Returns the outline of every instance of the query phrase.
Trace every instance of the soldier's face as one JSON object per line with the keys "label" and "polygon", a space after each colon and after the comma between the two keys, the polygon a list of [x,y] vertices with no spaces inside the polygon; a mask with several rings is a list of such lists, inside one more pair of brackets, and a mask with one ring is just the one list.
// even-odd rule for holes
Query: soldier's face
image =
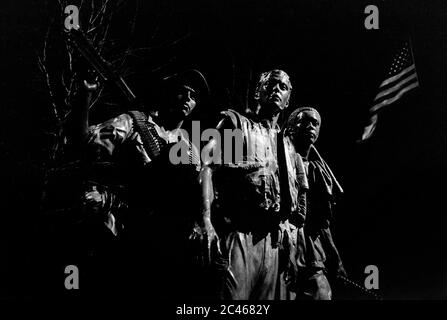
{"label": "soldier's face", "polygon": [[288,79],[283,75],[276,74],[272,74],[264,83],[260,89],[259,96],[259,101],[262,106],[270,106],[280,110],[287,108],[290,96],[291,90],[288,83]]}
{"label": "soldier's face", "polygon": [[185,85],[181,85],[174,93],[173,102],[170,108],[170,112],[182,118],[187,118],[195,108],[197,104],[197,96],[196,91],[192,88]]}
{"label": "soldier's face", "polygon": [[318,138],[320,130],[320,123],[318,115],[313,111],[308,110],[302,112],[298,115],[297,124],[293,135],[294,135],[295,140],[311,144],[314,144]]}
{"label": "soldier's face", "polygon": [[190,115],[192,111],[193,111],[197,104],[197,96],[196,92],[193,88],[186,86],[182,86],[178,92],[177,95],[177,99],[179,103],[181,110],[185,117]]}

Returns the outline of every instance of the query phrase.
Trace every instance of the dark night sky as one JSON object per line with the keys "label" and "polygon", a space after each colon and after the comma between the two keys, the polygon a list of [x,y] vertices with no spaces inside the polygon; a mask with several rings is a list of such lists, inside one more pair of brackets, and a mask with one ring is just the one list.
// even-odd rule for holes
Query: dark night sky
{"label": "dark night sky", "polygon": [[[274,67],[284,69],[291,76],[294,88],[292,107],[307,104],[315,105],[321,111],[323,122],[318,146],[345,189],[345,197],[338,208],[335,226],[335,237],[348,271],[354,279],[362,281],[364,268],[370,264],[378,265],[380,273],[380,295],[390,299],[447,299],[446,170],[447,106],[446,102],[447,4],[440,0],[423,3],[415,1],[314,1],[273,0],[189,1],[141,1],[133,44],[161,46],[146,56],[128,60],[131,68],[140,63],[146,68],[173,60],[165,71],[197,66],[207,76],[215,98],[209,108],[216,111],[229,106],[243,111],[243,94],[252,70],[253,80],[261,72]],[[2,61],[0,65],[3,121],[0,130],[1,179],[3,183],[2,200],[0,205],[3,228],[0,238],[3,262],[0,266],[0,278],[7,279],[7,286],[0,287],[0,297],[34,296],[40,291],[29,286],[31,270],[42,264],[41,255],[44,243],[40,229],[41,218],[38,209],[42,167],[48,151],[48,140],[44,134],[51,124],[48,100],[37,65],[36,52],[40,52],[45,31],[51,21],[52,1],[9,1],[2,1],[0,12],[0,44]],[[355,143],[367,118],[367,110],[390,63],[390,55],[409,34],[412,38],[417,70],[421,85],[380,114],[378,127],[372,139],[361,145]],[[377,4],[380,10],[380,30],[364,29],[364,9],[367,4]],[[128,32],[129,23],[118,17],[114,27],[117,38]],[[178,46],[163,47],[164,42],[189,34]],[[149,42],[156,25],[158,32]]]}

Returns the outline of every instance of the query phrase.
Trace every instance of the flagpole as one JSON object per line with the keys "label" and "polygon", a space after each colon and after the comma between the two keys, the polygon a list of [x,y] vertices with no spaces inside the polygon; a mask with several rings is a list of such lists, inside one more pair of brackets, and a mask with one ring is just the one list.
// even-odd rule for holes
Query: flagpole
{"label": "flagpole", "polygon": [[419,84],[420,86],[419,76],[417,72],[415,60],[413,49],[413,45],[411,36],[409,36],[409,43],[411,55],[415,69],[417,81]]}

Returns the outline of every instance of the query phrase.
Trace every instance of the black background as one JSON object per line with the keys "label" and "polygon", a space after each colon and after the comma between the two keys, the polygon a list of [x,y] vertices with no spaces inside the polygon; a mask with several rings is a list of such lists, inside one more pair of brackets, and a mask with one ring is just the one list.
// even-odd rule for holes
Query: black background
{"label": "black background", "polygon": [[[442,0],[425,3],[413,1],[294,1],[290,0],[224,1],[140,1],[134,38],[123,38],[130,28],[125,12],[114,21],[114,36],[138,46],[149,45],[156,48],[145,56],[129,59],[130,69],[141,64],[145,70],[166,63],[162,73],[153,72],[148,78],[158,78],[161,74],[194,66],[206,74],[215,98],[208,107],[213,112],[229,107],[244,111],[248,83],[255,80],[260,72],[274,68],[284,69],[291,77],[293,86],[291,109],[304,104],[316,106],[320,110],[323,120],[318,147],[345,189],[345,197],[338,208],[334,233],[347,270],[355,280],[363,282],[366,265],[377,265],[380,272],[380,294],[386,299],[443,299],[447,298],[446,197],[446,100],[447,6]],[[2,186],[0,248],[2,257],[0,267],[0,298],[26,297],[35,298],[52,290],[48,284],[64,279],[63,269],[51,268],[46,261],[49,238],[45,233],[39,205],[44,167],[48,157],[50,142],[45,132],[52,129],[49,98],[35,59],[41,51],[45,33],[57,11],[56,1],[18,1],[4,0],[0,8],[1,100],[0,153]],[[391,54],[411,35],[420,86],[381,112],[375,135],[363,145],[356,143],[367,120],[367,111],[390,64]],[[369,4],[378,5],[380,12],[380,30],[366,30],[364,26],[364,7]],[[137,83],[137,91],[145,92],[143,78],[128,78]],[[180,38],[185,38],[174,46],[165,44]],[[130,12],[135,2],[129,1]]]}

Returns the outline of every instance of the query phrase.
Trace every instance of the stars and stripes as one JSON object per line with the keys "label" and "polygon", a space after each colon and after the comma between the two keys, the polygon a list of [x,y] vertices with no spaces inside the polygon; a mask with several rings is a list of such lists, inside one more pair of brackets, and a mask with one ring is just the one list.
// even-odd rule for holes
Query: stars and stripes
{"label": "stars and stripes", "polygon": [[407,92],[419,86],[419,83],[414,60],[411,45],[409,41],[406,41],[400,51],[394,56],[390,69],[389,69],[385,80],[379,85],[379,92],[374,99],[373,106],[369,109],[370,115],[370,120],[368,125],[364,129],[361,141],[368,139],[374,131],[377,123],[378,115],[378,111],[384,107],[393,103],[402,97]]}

